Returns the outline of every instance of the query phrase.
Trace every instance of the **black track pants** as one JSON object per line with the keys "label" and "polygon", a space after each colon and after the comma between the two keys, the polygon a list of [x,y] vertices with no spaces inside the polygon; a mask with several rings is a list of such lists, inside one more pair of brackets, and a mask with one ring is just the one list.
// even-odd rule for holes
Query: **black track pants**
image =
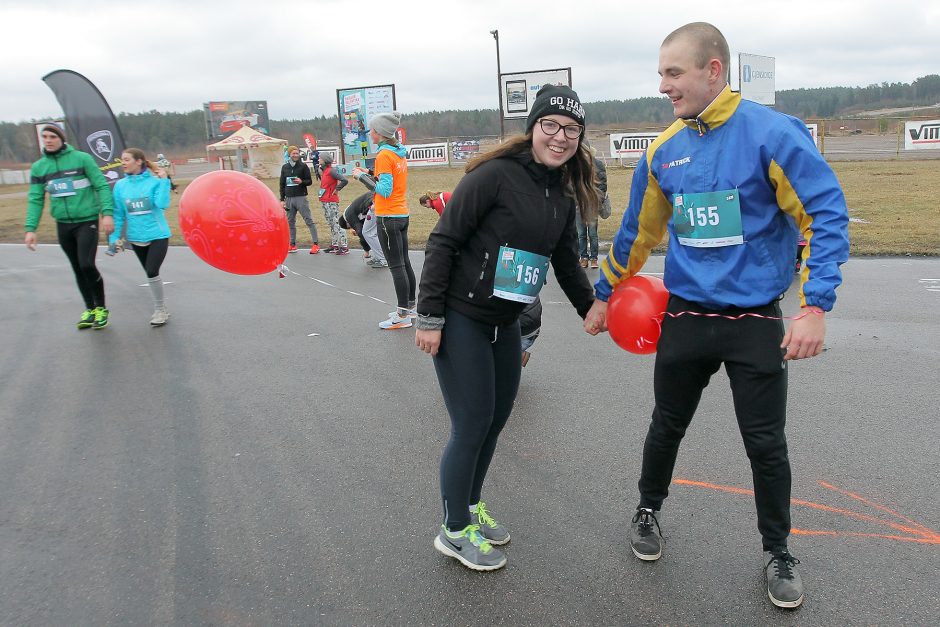
{"label": "black track pants", "polygon": [[[783,321],[747,317],[736,320],[684,315],[677,318],[665,317],[658,346],[654,375],[655,406],[644,448],[642,472],[639,482],[640,506],[659,509],[668,493],[679,446],[710,378],[724,362],[729,379],[739,428],[751,466],[759,527],[765,546],[785,545],[790,531],[790,509],[791,473],[784,430],[786,413],[787,371],[780,346],[784,332]],[[689,311],[734,316],[747,312],[776,317],[781,315],[777,302],[756,308],[713,311],[671,295],[668,307],[669,312]]]}

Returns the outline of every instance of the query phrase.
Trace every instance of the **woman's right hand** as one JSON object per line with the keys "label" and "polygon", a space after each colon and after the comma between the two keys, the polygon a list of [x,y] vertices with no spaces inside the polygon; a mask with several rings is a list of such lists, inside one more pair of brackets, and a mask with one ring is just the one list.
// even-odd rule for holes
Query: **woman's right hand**
{"label": "woman's right hand", "polygon": [[427,330],[417,329],[415,343],[421,350],[433,356],[437,355],[439,348],[442,334],[441,330]]}

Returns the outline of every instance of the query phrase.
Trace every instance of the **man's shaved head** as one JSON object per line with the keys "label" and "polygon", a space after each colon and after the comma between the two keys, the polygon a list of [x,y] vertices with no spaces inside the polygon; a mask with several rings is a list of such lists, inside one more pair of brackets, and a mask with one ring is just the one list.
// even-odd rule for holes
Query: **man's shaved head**
{"label": "man's shaved head", "polygon": [[723,70],[727,72],[730,67],[730,53],[728,44],[722,33],[713,25],[703,22],[695,22],[680,27],[668,35],[663,42],[664,46],[680,39],[693,45],[694,59],[700,69],[705,67],[711,59],[715,58],[721,61]]}

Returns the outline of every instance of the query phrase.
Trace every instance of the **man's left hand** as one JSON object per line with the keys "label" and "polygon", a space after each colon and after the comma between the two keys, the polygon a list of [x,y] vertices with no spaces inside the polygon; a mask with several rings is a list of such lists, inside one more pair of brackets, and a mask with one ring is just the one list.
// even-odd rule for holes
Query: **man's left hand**
{"label": "man's left hand", "polygon": [[100,223],[100,229],[107,235],[109,235],[115,231],[113,216],[101,216],[99,223]]}
{"label": "man's left hand", "polygon": [[802,316],[792,322],[783,339],[781,346],[785,351],[784,360],[801,359],[818,356],[823,350],[825,335],[825,325],[824,312],[816,306],[801,307]]}

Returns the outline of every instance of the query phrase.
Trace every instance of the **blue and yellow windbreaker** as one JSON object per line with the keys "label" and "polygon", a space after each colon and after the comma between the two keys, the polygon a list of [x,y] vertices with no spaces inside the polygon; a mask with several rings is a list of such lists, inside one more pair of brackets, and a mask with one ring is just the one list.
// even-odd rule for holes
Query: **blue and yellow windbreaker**
{"label": "blue and yellow windbreaker", "polygon": [[[792,281],[797,236],[794,222],[805,236],[804,263],[800,278],[800,305],[813,305],[829,312],[836,299],[835,291],[842,280],[839,266],[849,258],[848,217],[845,199],[834,173],[816,149],[803,121],[742,99],[727,86],[697,119],[677,120],[648,147],[634,174],[628,208],[595,288],[598,299],[606,301],[617,284],[639,271],[668,229],[669,241],[663,280],[670,293],[713,309],[766,305],[785,292]],[[743,243],[714,247],[693,247],[679,243],[672,214],[676,196],[738,189]]]}

